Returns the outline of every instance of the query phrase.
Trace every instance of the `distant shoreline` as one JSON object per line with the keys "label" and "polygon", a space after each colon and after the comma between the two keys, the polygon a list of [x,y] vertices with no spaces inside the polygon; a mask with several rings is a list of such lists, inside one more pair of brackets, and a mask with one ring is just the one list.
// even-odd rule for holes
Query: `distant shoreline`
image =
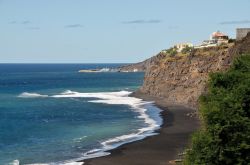
{"label": "distant shoreline", "polygon": [[184,151],[188,144],[190,137],[193,132],[199,128],[200,124],[199,120],[195,117],[191,117],[187,114],[194,112],[194,109],[189,108],[177,105],[171,105],[165,102],[159,98],[153,98],[143,94],[135,93],[132,96],[146,100],[155,100],[156,106],[163,110],[161,113],[163,119],[163,123],[159,131],[158,129],[159,134],[155,136],[148,137],[143,140],[136,141],[131,143],[125,144],[115,149],[108,151],[112,154],[107,156],[84,160],[84,165],[159,165],[163,164],[165,165],[170,164],[169,161],[176,159],[178,159],[178,154]]}

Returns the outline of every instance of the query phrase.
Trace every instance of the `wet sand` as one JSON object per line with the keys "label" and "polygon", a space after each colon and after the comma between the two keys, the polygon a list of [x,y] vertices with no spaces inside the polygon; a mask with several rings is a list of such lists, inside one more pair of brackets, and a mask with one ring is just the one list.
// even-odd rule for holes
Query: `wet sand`
{"label": "wet sand", "polygon": [[194,131],[198,129],[200,124],[197,117],[189,117],[187,114],[194,112],[194,110],[183,106],[175,105],[171,105],[158,98],[150,98],[146,96],[136,94],[135,96],[145,99],[143,100],[154,100],[157,106],[163,110],[161,114],[163,118],[163,124],[160,130],[156,131],[160,134],[154,136],[148,137],[143,140],[134,142],[127,144],[121,146],[117,148],[110,151],[111,154],[109,156],[90,159],[84,161],[84,165],[166,165],[171,164],[170,161],[178,158],[178,154],[184,151],[190,141],[191,135]]}

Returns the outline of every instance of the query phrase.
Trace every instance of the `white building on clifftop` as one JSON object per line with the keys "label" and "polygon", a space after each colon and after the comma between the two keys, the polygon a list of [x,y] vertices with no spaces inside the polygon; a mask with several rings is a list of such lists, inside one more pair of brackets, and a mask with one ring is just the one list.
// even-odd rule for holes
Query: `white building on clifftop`
{"label": "white building on clifftop", "polygon": [[177,44],[174,46],[177,50],[177,52],[181,52],[184,48],[189,47],[193,47],[193,44],[191,43],[180,43],[178,44]]}
{"label": "white building on clifftop", "polygon": [[219,31],[215,32],[214,31],[210,37],[210,40],[214,40],[217,44],[228,43],[229,38],[228,35],[225,34]]}
{"label": "white building on clifftop", "polygon": [[228,43],[229,42],[229,38],[228,35],[225,34],[219,31],[215,32],[214,32],[210,35],[210,39],[208,40],[204,40],[201,45],[195,46],[195,48],[198,48],[211,47],[217,46],[224,43]]}

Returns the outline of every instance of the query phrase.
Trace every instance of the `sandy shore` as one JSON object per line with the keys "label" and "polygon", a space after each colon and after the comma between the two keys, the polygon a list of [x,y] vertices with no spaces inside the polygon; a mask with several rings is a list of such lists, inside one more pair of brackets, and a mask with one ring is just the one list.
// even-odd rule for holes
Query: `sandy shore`
{"label": "sandy shore", "polygon": [[101,157],[87,160],[84,160],[84,165],[168,165],[170,161],[178,158],[178,153],[183,152],[184,148],[187,146],[190,139],[190,135],[199,127],[199,120],[195,117],[190,117],[186,115],[195,110],[181,106],[175,105],[171,105],[157,98],[150,98],[143,95],[137,94],[134,96],[141,98],[145,100],[154,100],[157,106],[163,110],[161,114],[164,122],[160,130],[158,135],[154,136],[148,137],[143,140],[123,145],[115,149],[110,151],[111,155],[105,157]]}

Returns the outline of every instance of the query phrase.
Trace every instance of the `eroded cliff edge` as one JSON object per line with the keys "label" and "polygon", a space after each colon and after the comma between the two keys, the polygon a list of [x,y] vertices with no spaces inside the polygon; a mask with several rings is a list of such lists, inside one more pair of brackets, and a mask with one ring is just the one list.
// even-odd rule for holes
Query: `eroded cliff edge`
{"label": "eroded cliff edge", "polygon": [[[143,86],[137,91],[134,93],[141,94],[145,94],[151,96],[158,97],[168,103],[182,105],[194,108],[197,108],[199,96],[205,92],[206,92],[208,79],[210,73],[221,71],[225,71],[229,68],[232,63],[233,59],[240,54],[245,53],[250,53],[250,34],[248,34],[246,38],[238,42],[209,48],[195,49],[191,52],[185,55],[181,54],[171,57],[167,54],[161,53],[145,61],[145,63],[139,63],[139,66],[144,66],[144,68],[139,70],[145,70],[145,76]],[[138,64],[136,65],[130,65],[129,68],[136,68]]]}

